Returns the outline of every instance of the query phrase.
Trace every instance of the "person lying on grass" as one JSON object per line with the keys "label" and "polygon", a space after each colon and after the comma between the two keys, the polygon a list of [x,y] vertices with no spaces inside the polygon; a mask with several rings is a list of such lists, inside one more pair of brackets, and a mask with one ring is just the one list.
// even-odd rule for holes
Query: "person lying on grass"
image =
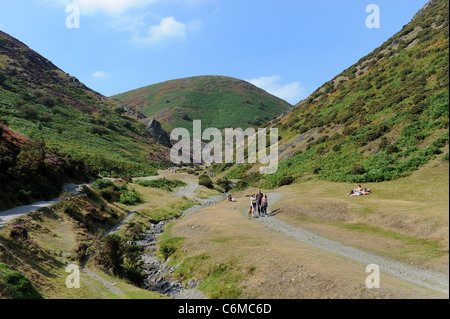
{"label": "person lying on grass", "polygon": [[360,185],[355,189],[351,191],[349,195],[352,196],[356,196],[367,195],[371,193],[370,189],[364,188]]}

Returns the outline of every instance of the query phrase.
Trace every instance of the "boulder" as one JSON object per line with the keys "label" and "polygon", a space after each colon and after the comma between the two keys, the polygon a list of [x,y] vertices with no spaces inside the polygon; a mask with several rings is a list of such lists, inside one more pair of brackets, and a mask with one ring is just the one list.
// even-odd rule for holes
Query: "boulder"
{"label": "boulder", "polygon": [[162,129],[161,125],[156,119],[152,118],[147,121],[146,126],[147,132],[153,137],[162,145],[171,148],[172,146],[169,133],[168,133],[163,129]]}

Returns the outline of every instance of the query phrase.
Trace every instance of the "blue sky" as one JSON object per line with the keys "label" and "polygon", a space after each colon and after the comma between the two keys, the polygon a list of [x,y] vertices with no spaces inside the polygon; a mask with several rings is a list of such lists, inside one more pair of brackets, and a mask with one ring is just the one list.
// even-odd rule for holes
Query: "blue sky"
{"label": "blue sky", "polygon": [[[0,30],[12,35],[94,90],[109,96],[163,81],[201,75],[225,75],[247,80],[293,104],[308,96],[319,87],[372,51],[407,24],[415,13],[426,4],[427,0],[321,0],[314,1],[292,0],[0,0]],[[376,4],[380,10],[380,28],[368,28],[365,23],[368,16],[366,9],[369,4]],[[66,12],[67,6],[73,4],[80,10],[79,28],[67,28],[66,20],[74,22],[71,15],[74,11]]]}

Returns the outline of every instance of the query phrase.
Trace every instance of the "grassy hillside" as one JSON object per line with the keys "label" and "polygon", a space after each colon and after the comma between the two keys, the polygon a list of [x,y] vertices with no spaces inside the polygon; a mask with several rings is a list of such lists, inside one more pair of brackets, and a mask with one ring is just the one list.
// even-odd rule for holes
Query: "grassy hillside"
{"label": "grassy hillside", "polygon": [[237,127],[246,128],[253,125],[261,125],[285,112],[292,106],[288,103],[275,97],[247,82],[233,78],[221,76],[201,76],[170,81],[149,86],[114,96],[119,100],[139,110],[147,116],[157,118],[167,131],[181,126],[192,131],[192,120],[201,120],[204,127],[226,128]]}
{"label": "grassy hillside", "polygon": [[163,162],[167,151],[147,135],[144,125],[140,122],[138,113],[88,88],[76,79],[59,69],[49,61],[16,39],[0,31],[0,118],[9,124],[11,129],[35,140],[44,140],[49,147],[55,147],[78,160],[83,160],[99,172],[103,172],[107,175],[118,174],[148,175],[154,173],[158,162]]}
{"label": "grassy hillside", "polygon": [[[99,190],[94,187],[86,187],[81,196],[71,196],[67,193],[58,204],[21,216],[10,222],[0,230],[0,298],[93,299],[165,299],[165,296],[142,289],[143,278],[142,263],[139,257],[143,252],[143,248],[126,244],[132,240],[138,240],[151,223],[157,223],[162,219],[180,216],[184,210],[194,205],[194,201],[184,198],[174,198],[168,190],[143,187],[135,184],[122,182],[113,184],[114,186]],[[81,270],[80,289],[67,289],[65,280],[69,274],[65,271],[68,264],[80,265],[85,264],[86,269],[97,276],[96,280]],[[116,190],[124,195],[130,191],[140,195],[140,203],[122,204],[122,196],[114,198]],[[130,210],[137,212],[115,232],[108,235],[104,234],[128,216]],[[110,284],[115,290],[109,290],[98,278]],[[102,185],[105,181],[93,184]]]}
{"label": "grassy hillside", "polygon": [[[448,22],[449,6],[448,1],[434,1],[399,32],[374,51],[318,89],[307,99],[299,103],[287,117],[273,121],[269,124],[278,127],[282,138],[280,148],[280,166],[277,174],[267,177],[263,185],[269,187],[276,187],[282,178],[288,183],[298,179],[314,176],[326,180],[346,182],[377,182],[399,178],[408,174],[437,156],[448,162],[448,150],[444,151],[449,139],[448,131],[449,101],[448,81],[449,73],[449,29]],[[228,177],[242,178],[252,166],[248,165],[239,167],[228,173]],[[252,180],[259,180],[257,175]]]}
{"label": "grassy hillside", "polygon": [[64,184],[70,182],[81,182],[89,179],[96,175],[92,169],[81,160],[74,160],[65,153],[61,153],[55,148],[48,148],[43,141],[35,141],[24,137],[11,130],[4,124],[0,122],[0,185],[2,185],[0,195],[0,211],[17,206],[34,202],[42,199],[49,200],[58,196]]}

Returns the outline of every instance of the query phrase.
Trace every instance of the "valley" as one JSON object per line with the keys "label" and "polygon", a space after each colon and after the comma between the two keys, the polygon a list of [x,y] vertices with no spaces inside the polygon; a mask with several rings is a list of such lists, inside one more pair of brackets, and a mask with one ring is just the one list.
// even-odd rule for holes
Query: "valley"
{"label": "valley", "polygon": [[[229,76],[203,75],[165,81],[109,97],[94,91],[15,38],[0,30],[0,299],[248,299],[449,299],[449,124],[448,1],[432,0],[390,39],[321,86],[307,98],[293,105],[246,81]],[[260,190],[268,196],[268,217],[249,217],[250,197]],[[255,134],[260,128],[267,130],[258,139],[258,158],[243,131]],[[79,289],[67,285],[69,266],[79,270]],[[370,190],[369,195],[349,196],[359,185]],[[263,174],[265,154],[270,153],[271,174]],[[229,152],[226,134],[232,132],[230,140],[242,143]],[[367,284],[379,269],[379,286]],[[180,142],[169,139],[178,128]],[[215,133],[201,128],[216,128]]]}

